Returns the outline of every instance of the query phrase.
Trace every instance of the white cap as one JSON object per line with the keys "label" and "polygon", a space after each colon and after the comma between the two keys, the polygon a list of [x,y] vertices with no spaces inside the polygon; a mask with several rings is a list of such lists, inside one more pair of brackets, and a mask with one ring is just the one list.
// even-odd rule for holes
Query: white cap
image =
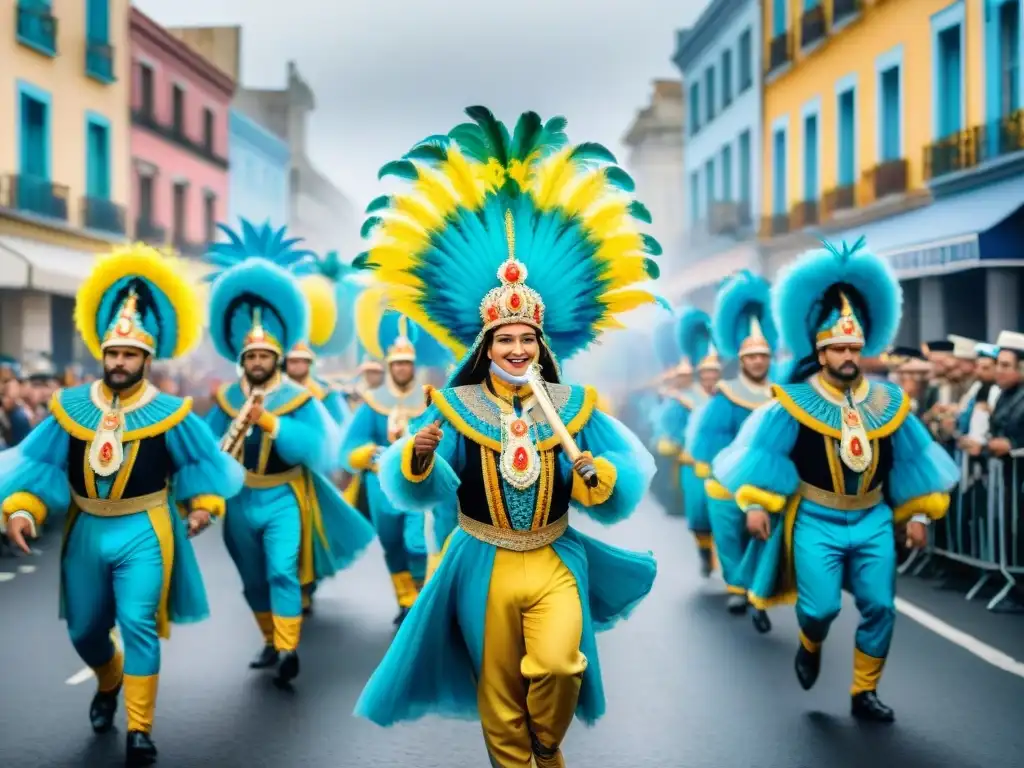
{"label": "white cap", "polygon": [[964,360],[974,360],[978,357],[976,347],[979,342],[969,338],[951,334],[947,336],[947,340],[954,344],[953,356],[957,359]]}
{"label": "white cap", "polygon": [[1024,333],[1009,331],[1001,331],[997,339],[996,344],[1000,349],[1009,349],[1020,353],[1024,353]]}

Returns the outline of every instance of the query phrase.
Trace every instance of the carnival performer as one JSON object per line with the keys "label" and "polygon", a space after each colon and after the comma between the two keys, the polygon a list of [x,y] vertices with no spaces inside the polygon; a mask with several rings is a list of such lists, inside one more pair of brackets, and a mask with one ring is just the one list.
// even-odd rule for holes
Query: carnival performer
{"label": "carnival performer", "polygon": [[382,545],[398,606],[394,624],[400,625],[415,601],[426,578],[427,548],[423,509],[411,509],[391,503],[382,493],[377,476],[379,458],[384,449],[407,434],[409,422],[422,414],[427,407],[424,392],[416,377],[417,341],[421,330],[405,316],[386,309],[386,292],[368,291],[363,295],[379,306],[376,322],[371,323],[372,316],[361,310],[357,327],[363,346],[384,358],[386,367],[385,386],[364,394],[364,401],[353,416],[341,448],[342,463],[349,473],[362,473],[370,516]]}
{"label": "carnival performer", "polygon": [[707,579],[715,568],[714,548],[708,509],[708,503],[703,479],[697,476],[694,459],[687,448],[696,441],[696,430],[700,414],[716,390],[721,373],[721,364],[712,339],[710,317],[704,312],[695,308],[688,308],[680,314],[677,326],[678,341],[685,359],[697,362],[697,382],[686,394],[692,406],[684,424],[680,448],[680,471],[687,525],[696,542],[700,558],[702,575]]}
{"label": "carnival performer", "polygon": [[[191,413],[193,401],[163,394],[146,379],[152,361],[183,356],[201,339],[202,315],[194,289],[182,277],[186,266],[142,244],[101,256],[76,297],[75,324],[86,347],[103,364],[103,380],[57,391],[50,402],[50,415],[17,448],[3,454],[0,464],[2,516],[8,538],[21,550],[50,515],[67,513],[61,560],[61,607],[75,651],[96,674],[97,686],[88,714],[94,732],[104,733],[113,728],[119,693],[123,690],[127,715],[127,766],[151,765],[158,755],[151,736],[161,661],[160,638],[169,638],[170,622],[196,622],[208,616],[206,593],[190,540],[225,510],[225,499],[239,492],[243,478],[202,421]],[[115,625],[119,626],[123,652],[111,639]]]}
{"label": "carnival performer", "polygon": [[788,266],[775,285],[773,303],[782,342],[799,362],[789,385],[774,387],[775,400],[748,419],[735,442],[714,461],[713,473],[746,513],[748,528],[762,550],[751,586],[751,601],[758,606],[795,601],[800,634],[794,668],[802,688],[811,689],[819,675],[823,644],[831,624],[840,611],[843,586],[851,590],[862,618],[856,633],[851,708],[855,718],[885,722],[895,719],[892,710],[878,699],[877,689],[888,653],[894,624],[895,553],[893,525],[907,522],[908,545],[920,548],[927,543],[927,520],[944,517],[959,469],[916,416],[910,415],[910,400],[896,384],[866,381],[860,370],[861,355],[875,357],[887,348],[900,325],[902,295],[900,285],[887,262],[864,249],[862,240],[850,247],[846,244],[808,253]]}
{"label": "carnival performer", "polygon": [[672,371],[672,385],[664,394],[664,399],[656,420],[655,430],[657,453],[664,463],[664,471],[672,473],[671,486],[676,491],[664,502],[670,506],[665,510],[669,516],[683,516],[685,512],[685,489],[682,484],[681,468],[685,459],[683,447],[683,436],[689,416],[694,406],[691,394],[693,383],[693,367],[684,356]]}
{"label": "carnival performer", "polygon": [[373,539],[372,526],[347,503],[327,477],[337,465],[338,439],[334,420],[309,389],[282,377],[279,368],[284,353],[308,336],[309,313],[306,300],[294,276],[284,268],[293,257],[287,247],[261,249],[258,244],[228,242],[214,246],[215,263],[224,268],[216,277],[210,292],[210,330],[215,349],[225,359],[242,367],[242,380],[221,386],[206,420],[225,448],[245,469],[245,488],[229,502],[224,531],[225,544],[241,576],[245,597],[263,637],[263,647],[249,665],[252,669],[277,668],[276,682],[285,686],[300,673],[298,649],[301,634],[303,589],[349,566]]}
{"label": "carnival performer", "polygon": [[[771,389],[767,377],[778,335],[771,314],[770,286],[765,279],[745,270],[736,274],[722,286],[716,298],[712,325],[717,348],[726,358],[739,358],[740,372],[734,380],[718,382],[716,393],[701,412],[690,448],[697,476],[705,479],[709,518],[716,553],[729,596],[726,606],[731,613],[742,614],[748,610],[747,585],[742,565],[748,539],[744,515],[733,498],[711,473],[711,465],[718,453],[732,442],[744,422],[756,408],[771,399]],[[752,617],[755,628],[762,633],[770,631],[771,623],[766,611],[755,606]]]}
{"label": "carnival performer", "polygon": [[[458,126],[446,137],[432,137],[381,172],[416,180],[411,193],[381,200],[377,239],[367,258],[380,279],[395,286],[395,303],[461,359],[446,389],[432,391],[423,429],[392,446],[381,460],[380,479],[389,498],[399,506],[429,508],[457,496],[461,513],[440,564],[360,698],[355,713],[385,726],[427,714],[480,717],[491,764],[508,768],[564,766],[561,744],[574,715],[592,723],[605,712],[595,633],[625,616],[651,589],[656,569],[653,557],[607,546],[567,526],[570,504],[608,525],[629,515],[641,501],[654,470],[652,457],[619,422],[596,411],[593,388],[561,384],[557,360],[583,349],[605,329],[618,326],[616,314],[656,300],[649,292],[630,287],[659,273],[647,255],[661,253],[654,239],[637,231],[632,220],[650,221],[646,208],[631,199],[632,181],[602,145],[567,146],[564,117],[543,122],[535,112],[523,113],[512,133],[483,106],[466,110],[474,122]],[[410,220],[394,213],[412,211]]]}

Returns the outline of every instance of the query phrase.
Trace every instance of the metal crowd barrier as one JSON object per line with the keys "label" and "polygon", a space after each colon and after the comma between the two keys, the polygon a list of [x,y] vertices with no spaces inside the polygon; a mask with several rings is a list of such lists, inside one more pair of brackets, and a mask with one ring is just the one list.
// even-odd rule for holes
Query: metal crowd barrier
{"label": "metal crowd barrier", "polygon": [[978,577],[965,596],[967,600],[974,600],[983,588],[995,579],[1001,580],[1002,586],[988,602],[987,610],[995,610],[1004,602],[1024,576],[1024,543],[1021,539],[1021,498],[1024,479],[1024,449],[1017,449],[1005,458],[989,458],[986,464],[962,460],[962,477],[949,511],[944,519],[933,527],[930,546],[925,550],[913,553],[900,568],[900,574],[920,575],[936,556],[963,564],[978,572]]}

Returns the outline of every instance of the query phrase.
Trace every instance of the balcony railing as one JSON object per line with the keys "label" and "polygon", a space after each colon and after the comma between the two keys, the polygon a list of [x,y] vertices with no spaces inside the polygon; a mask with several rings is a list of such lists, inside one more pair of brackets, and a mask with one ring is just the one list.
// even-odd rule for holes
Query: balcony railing
{"label": "balcony railing", "polygon": [[807,10],[802,14],[801,21],[801,39],[800,43],[802,48],[808,47],[825,38],[827,26],[824,8],[821,4],[815,7]]}
{"label": "balcony railing", "polygon": [[924,148],[924,175],[927,180],[933,180],[974,166],[977,162],[978,149],[977,144],[977,130],[967,129],[943,138],[929,145]]}
{"label": "balcony railing", "polygon": [[828,190],[823,196],[824,211],[826,215],[831,215],[839,211],[851,209],[855,207],[856,203],[856,186],[851,184]]}
{"label": "balcony railing", "polygon": [[141,110],[133,110],[132,115],[133,124],[143,127],[168,141],[178,145],[219,168],[227,169],[229,164],[227,159],[208,149],[200,142],[194,141],[179,128],[177,130],[174,126],[161,124],[152,112]]}
{"label": "balcony railing", "polygon": [[998,120],[978,126],[974,129],[976,133],[977,163],[981,163],[1009,155],[1024,149],[1024,109],[1020,109]]}
{"label": "balcony railing", "polygon": [[135,238],[150,245],[157,246],[164,246],[167,242],[167,233],[166,228],[154,223],[148,216],[136,219],[135,234]]}
{"label": "balcony railing", "polygon": [[784,213],[762,217],[759,233],[762,238],[767,238],[779,235],[785,234],[791,231],[789,214]]}
{"label": "balcony railing", "polygon": [[833,25],[841,23],[857,15],[862,10],[862,0],[833,0],[833,6],[832,21]]}
{"label": "balcony railing", "polygon": [[711,207],[708,218],[708,229],[711,234],[736,234],[750,227],[751,221],[749,203],[744,201],[736,202],[716,202]]}
{"label": "balcony railing", "polygon": [[899,159],[884,162],[868,170],[864,174],[865,187],[872,196],[875,201],[892,195],[902,194],[908,191],[908,163],[906,159]]}
{"label": "balcony railing", "polygon": [[790,43],[790,36],[788,32],[784,32],[771,40],[769,46],[769,58],[767,72],[772,72],[782,67],[791,61]]}
{"label": "balcony railing", "polygon": [[0,207],[22,213],[26,213],[66,222],[68,218],[68,202],[69,190],[67,186],[54,183],[47,179],[23,174],[13,174],[0,177]]}
{"label": "balcony railing", "polygon": [[126,234],[126,222],[125,211],[123,207],[107,199],[87,197],[83,197],[81,203],[82,223],[85,228],[120,235]]}
{"label": "balcony railing", "polygon": [[19,42],[43,54],[51,57],[57,55],[57,21],[49,7],[20,0],[16,8],[16,22],[17,38]]}
{"label": "balcony railing", "polygon": [[114,69],[114,48],[105,42],[87,41],[85,66],[87,75],[100,82],[107,84],[114,82],[115,78]]}
{"label": "balcony railing", "polygon": [[789,225],[792,232],[819,224],[819,205],[817,200],[808,200],[795,204],[790,213]]}

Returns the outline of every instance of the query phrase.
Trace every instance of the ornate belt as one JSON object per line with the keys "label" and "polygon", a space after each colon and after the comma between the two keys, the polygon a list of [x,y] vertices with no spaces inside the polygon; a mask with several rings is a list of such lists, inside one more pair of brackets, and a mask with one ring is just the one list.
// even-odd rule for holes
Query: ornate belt
{"label": "ornate belt", "polygon": [[876,506],[884,501],[883,489],[881,485],[862,494],[852,495],[840,494],[817,487],[801,481],[798,491],[801,497],[811,502],[825,507],[843,511],[862,511]]}
{"label": "ornate belt", "polygon": [[459,525],[466,533],[483,542],[502,549],[519,552],[524,552],[540,549],[553,543],[568,529],[568,514],[563,515],[559,520],[542,528],[529,530],[521,530],[501,528],[475,520],[460,512],[458,517]]}
{"label": "ornate belt", "polygon": [[125,516],[142,512],[161,506],[167,506],[169,502],[168,491],[165,489],[141,496],[114,500],[89,498],[80,496],[72,491],[72,501],[78,509],[88,514],[105,517],[116,517]]}
{"label": "ornate belt", "polygon": [[268,489],[283,486],[300,478],[303,470],[302,466],[296,466],[284,472],[272,474],[260,474],[246,470],[244,485],[249,488],[258,489]]}

